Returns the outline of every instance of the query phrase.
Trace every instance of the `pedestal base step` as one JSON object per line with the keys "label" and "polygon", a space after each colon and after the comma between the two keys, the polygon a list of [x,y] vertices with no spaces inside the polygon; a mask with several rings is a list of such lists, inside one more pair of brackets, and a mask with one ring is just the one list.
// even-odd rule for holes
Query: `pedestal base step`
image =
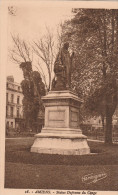
{"label": "pedestal base step", "polygon": [[31,152],[39,153],[52,154],[69,155],[81,155],[90,154],[90,149],[87,142],[87,137],[81,134],[62,134],[56,134],[56,135],[49,133],[50,134],[45,133],[41,133],[36,135],[36,138],[32,147],[31,148]]}

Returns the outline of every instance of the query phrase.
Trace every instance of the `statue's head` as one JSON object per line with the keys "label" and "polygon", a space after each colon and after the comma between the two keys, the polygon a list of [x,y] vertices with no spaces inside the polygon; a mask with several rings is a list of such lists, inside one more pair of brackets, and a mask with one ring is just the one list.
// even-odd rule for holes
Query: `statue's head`
{"label": "statue's head", "polygon": [[67,42],[65,44],[64,42],[64,47],[67,51],[69,47],[69,43]]}

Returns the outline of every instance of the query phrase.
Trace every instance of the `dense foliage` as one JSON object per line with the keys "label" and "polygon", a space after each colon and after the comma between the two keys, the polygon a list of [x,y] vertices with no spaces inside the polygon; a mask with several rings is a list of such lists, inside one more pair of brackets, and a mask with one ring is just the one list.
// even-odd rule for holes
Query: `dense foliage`
{"label": "dense foliage", "polygon": [[75,53],[75,63],[74,61],[75,67],[72,76],[72,85],[78,93],[78,95],[84,98],[84,113],[88,113],[92,115],[101,115],[102,119],[106,119],[106,123],[105,140],[106,143],[112,143],[112,117],[116,108],[117,104],[117,90],[118,68],[118,10],[98,9],[76,9],[76,13],[74,18],[64,24],[63,29],[63,41],[69,41],[71,48]]}
{"label": "dense foliage", "polygon": [[36,123],[38,119],[39,110],[40,111],[44,112],[44,110],[43,105],[41,100],[41,96],[45,95],[45,87],[44,83],[43,83],[40,75],[39,72],[35,71],[32,71],[32,66],[30,62],[24,62],[20,64],[20,67],[23,71],[24,79],[21,83],[22,91],[24,96],[23,101],[23,109],[25,121],[28,128],[32,129],[35,122]]}

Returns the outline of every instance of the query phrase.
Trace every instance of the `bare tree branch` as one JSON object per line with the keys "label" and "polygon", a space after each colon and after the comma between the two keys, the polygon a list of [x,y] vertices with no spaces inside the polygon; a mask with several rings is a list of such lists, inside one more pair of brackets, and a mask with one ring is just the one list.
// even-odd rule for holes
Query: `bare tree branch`
{"label": "bare tree branch", "polygon": [[24,60],[24,62],[29,61],[31,62],[30,53],[30,47],[28,47],[28,45],[25,41],[20,39],[18,35],[16,36],[14,36],[11,34],[12,39],[14,44],[14,48],[13,49],[12,48],[10,52],[11,54],[11,59],[16,62],[17,61],[23,62]]}
{"label": "bare tree branch", "polygon": [[32,42],[34,43],[33,45],[33,49],[35,53],[39,58],[41,60],[44,62],[47,68],[49,77],[49,89],[51,88],[52,76],[54,62],[55,58],[54,51],[55,50],[54,45],[55,47],[54,41],[54,37],[52,33],[50,31],[48,27],[46,27],[47,33],[44,37],[37,41]]}

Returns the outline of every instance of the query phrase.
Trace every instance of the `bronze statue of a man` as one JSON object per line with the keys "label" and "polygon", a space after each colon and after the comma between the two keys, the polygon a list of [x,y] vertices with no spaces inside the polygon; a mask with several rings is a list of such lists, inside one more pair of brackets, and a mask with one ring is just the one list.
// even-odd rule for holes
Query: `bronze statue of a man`
{"label": "bronze statue of a man", "polygon": [[68,41],[67,44],[66,42],[62,48],[58,53],[54,64],[54,68],[55,78],[53,79],[52,86],[52,90],[63,90],[70,89],[71,85],[71,76],[72,60],[74,55],[74,51],[70,57],[70,54],[68,50],[69,46],[69,45]]}

